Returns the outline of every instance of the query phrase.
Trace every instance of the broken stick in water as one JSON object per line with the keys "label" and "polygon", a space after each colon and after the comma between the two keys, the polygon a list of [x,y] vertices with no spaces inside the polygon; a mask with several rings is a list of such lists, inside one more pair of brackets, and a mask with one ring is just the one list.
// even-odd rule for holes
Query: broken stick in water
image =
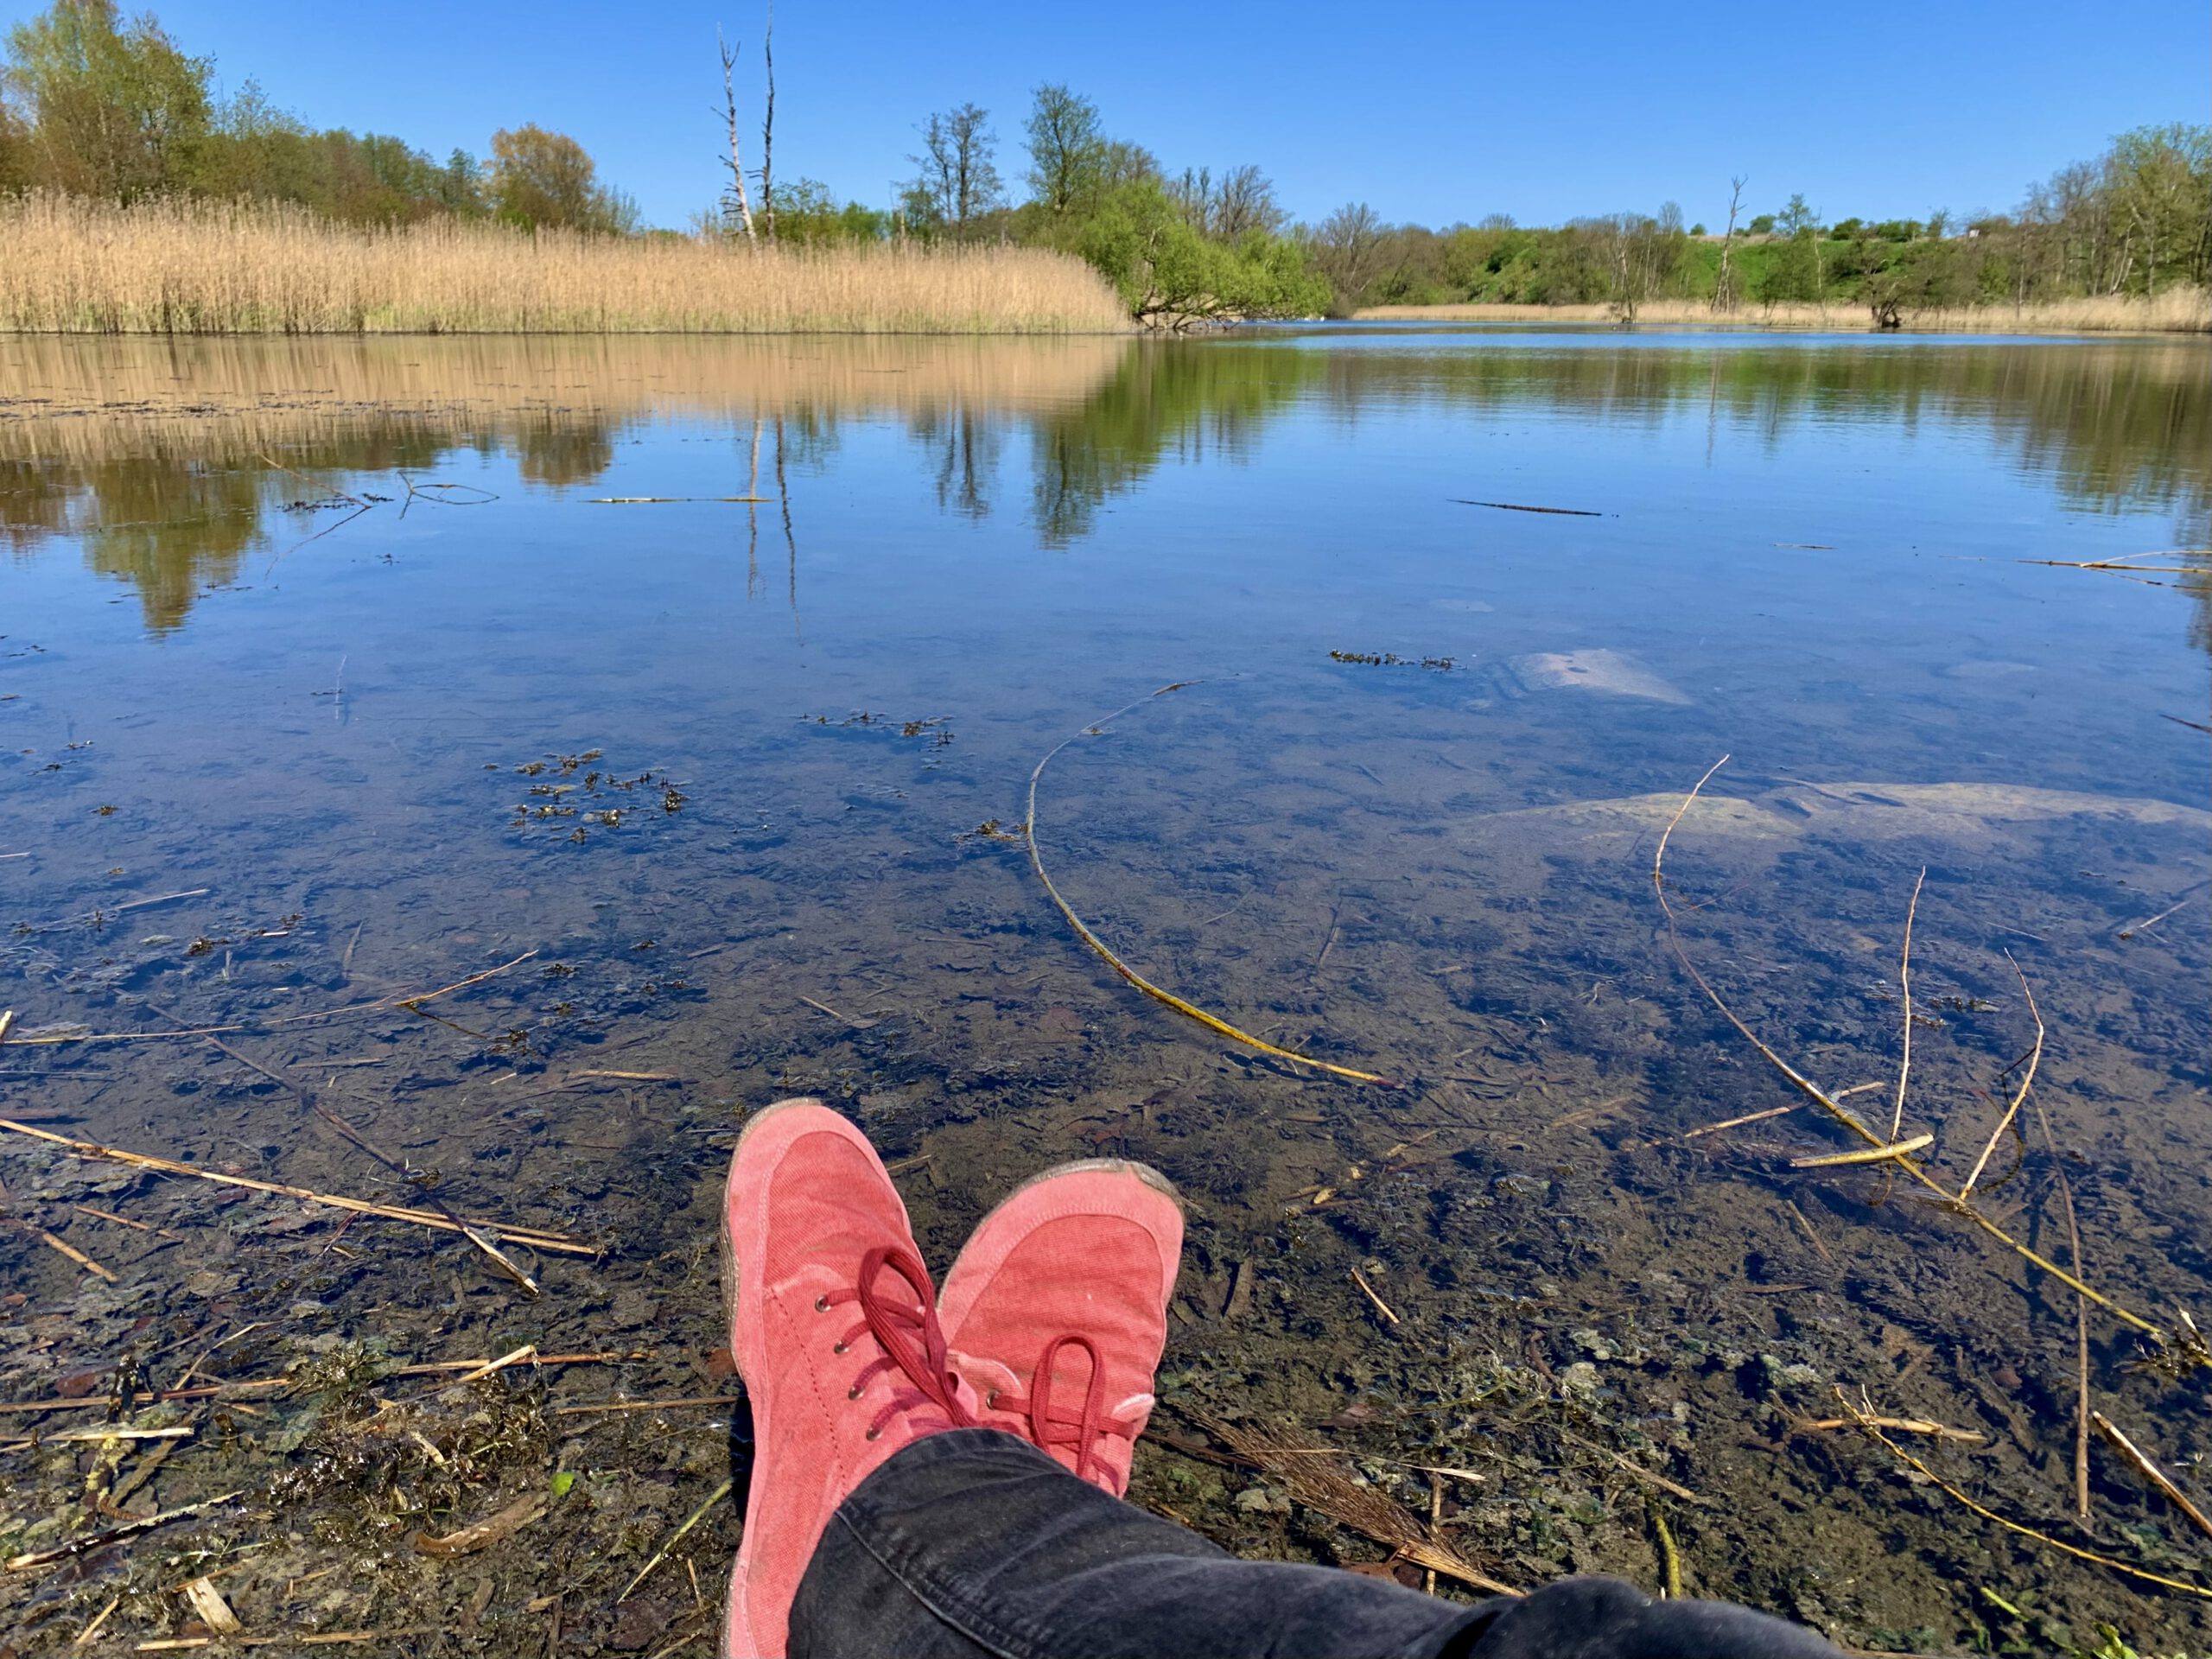
{"label": "broken stick in water", "polygon": [[[464,1223],[442,1214],[391,1205],[213,1171],[181,1162],[71,1139],[10,1119],[0,1118],[0,1132],[18,1134],[57,1145],[82,1158],[118,1162],[141,1168],[291,1198],[308,1202],[449,1231],[465,1231]],[[491,1236],[537,1249],[581,1255],[597,1255],[598,1248],[559,1234],[505,1224],[474,1220],[466,1224]]]}

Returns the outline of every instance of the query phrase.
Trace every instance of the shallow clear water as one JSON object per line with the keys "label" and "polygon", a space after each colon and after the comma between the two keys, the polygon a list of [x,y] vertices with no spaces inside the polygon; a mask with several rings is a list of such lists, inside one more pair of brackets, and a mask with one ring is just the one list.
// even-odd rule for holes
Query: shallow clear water
{"label": "shallow clear water", "polygon": [[[454,1245],[435,1259],[469,1284],[405,1351],[594,1341],[586,1288],[693,1255],[657,1314],[711,1346],[714,1304],[696,1267],[734,1109],[800,1089],[839,1101],[913,1167],[916,1222],[940,1259],[1010,1179],[1098,1147],[1156,1160],[1192,1195],[1193,1239],[1173,1375],[1201,1403],[1245,1376],[1250,1407],[1318,1422],[1346,1392],[1433,1408],[1400,1436],[1449,1440],[1455,1344],[1569,1366],[1590,1326],[1693,1344],[1606,1397],[1662,1412],[1694,1397],[1700,1449],[1866,1382],[1885,1408],[1999,1424],[2010,1507],[2069,1502],[2073,1310],[1952,1216],[1878,1199],[1880,1175],[1788,1166],[1847,1142],[1809,1113],[1684,1142],[1684,1130],[1796,1098],[1717,1017],[1669,955],[1649,882],[1656,834],[1709,765],[1732,755],[1669,847],[1687,947],[1738,1013],[1826,1085],[1894,1085],[1898,935],[1916,874],[1915,1127],[1953,1183],[1973,1164],[2034,1033],[2011,952],[2051,1031],[2037,1090],[2069,1156],[2090,1257],[2162,1319],[2202,1287],[2208,1018],[2207,684],[2212,592],[2200,577],[2037,565],[2145,558],[2212,542],[2212,373],[2200,345],[1347,329],[1167,343],[604,340],[0,344],[0,847],[1,1004],[17,1010],[0,1101],[81,1137],[342,1191],[384,1191],[382,1173],[230,1056],[190,1039],[106,1039],[213,1024],[441,1179],[450,1202],[609,1240],[604,1264],[542,1263],[548,1297],[521,1306]],[[1732,1495],[1702,1586],[1805,1611],[1787,1530],[1884,1466],[1877,1449],[1778,1454],[1805,1496],[1766,1513],[1777,1453],[1676,1468]],[[1054,759],[1039,788],[1039,843],[1068,900],[1143,973],[1253,1033],[1408,1084],[1392,1092],[1320,1080],[1218,1039],[1130,990],[1061,925],[1014,842],[1031,769],[1055,743],[1174,681]],[[1885,1584],[1813,1597],[1840,1632],[1966,1630],[1940,1537]],[[2133,1347],[2110,1327],[2097,1357],[2119,1407],[2178,1457],[2206,1433],[2200,1408],[2121,1369]],[[386,1271],[324,1286],[327,1330],[406,1330],[422,1294]],[[2051,1164],[2033,1133],[2004,1211],[2054,1250]],[[2072,1567],[2067,1594],[2190,1630],[2190,1616]],[[1362,1263],[1439,1349],[1376,1323],[1344,1269]],[[1711,1353],[1805,1363],[1821,1382],[1744,1386]],[[414,1014],[352,1005],[438,988],[534,950],[531,959]],[[68,1263],[9,1237],[9,1279],[60,1294]],[[127,1262],[135,1241],[54,1205],[67,1236]],[[1237,1264],[1258,1261],[1269,1291],[1222,1322]],[[1879,1561],[1893,1493],[1851,1518]],[[1556,1548],[1475,1539],[1528,1575]],[[1634,1572],[1625,1543],[1599,1529],[1591,1561]],[[62,1357],[16,1355],[18,1396]],[[432,1246],[391,1228],[387,1262]]]}

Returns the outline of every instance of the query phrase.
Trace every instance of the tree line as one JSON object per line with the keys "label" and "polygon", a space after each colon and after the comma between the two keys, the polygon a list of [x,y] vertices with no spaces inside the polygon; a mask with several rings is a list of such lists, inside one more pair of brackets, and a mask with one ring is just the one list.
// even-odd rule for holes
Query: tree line
{"label": "tree line", "polygon": [[212,59],[187,53],[149,13],[125,20],[112,0],[55,0],[47,11],[8,30],[0,71],[0,189],[43,188],[122,201],[180,194],[276,199],[298,202],[341,222],[394,224],[442,215],[614,233],[634,232],[640,219],[630,198],[601,181],[592,159],[574,138],[528,123],[493,132],[485,159],[457,149],[442,160],[391,135],[316,128],[274,106],[251,79],[227,98],[216,94]]}
{"label": "tree line", "polygon": [[[2100,157],[2061,169],[2008,213],[1827,220],[1799,194],[1772,213],[1742,213],[1746,180],[1733,179],[1726,225],[1687,224],[1677,205],[1524,227],[1503,214],[1440,227],[1388,223],[1365,203],[1350,203],[1315,222],[1294,224],[1257,165],[1166,168],[1144,144],[1112,135],[1095,103],[1065,84],[1039,85],[1020,125],[1020,163],[1005,156],[989,111],[969,101],[918,123],[910,177],[887,208],[842,199],[812,177],[775,175],[772,27],[761,42],[766,79],[756,166],[748,162],[732,46],[721,44],[727,181],[721,201],[692,219],[691,235],[807,243],[890,241],[1007,243],[1054,248],[1085,258],[1113,283],[1135,317],[1160,321],[1348,313],[1368,306],[1436,303],[1605,304],[1625,321],[1658,299],[1702,301],[1719,313],[1781,301],[1863,304],[1883,322],[1915,309],[2097,295],[2152,296],[2177,285],[2212,283],[2212,127],[2177,124],[2121,134]],[[530,123],[493,132],[485,158],[456,149],[441,160],[392,136],[315,127],[273,106],[251,79],[228,98],[214,92],[212,61],[178,47],[149,13],[126,21],[112,0],[54,0],[46,12],[9,30],[0,68],[0,189],[45,188],[123,200],[175,194],[290,200],[344,222],[388,225],[444,215],[607,234],[640,234],[639,213],[573,137]]]}
{"label": "tree line", "polygon": [[1387,225],[1362,204],[1346,207],[1300,233],[1342,307],[1450,303],[1605,303],[1629,320],[1641,305],[1659,299],[1703,301],[1722,314],[1755,304],[1796,302],[1864,304],[1879,321],[1894,322],[1908,310],[2047,301],[2082,296],[2152,296],[2177,287],[2212,285],[2212,126],[2177,124],[2139,128],[2117,137],[2103,154],[2031,187],[2012,212],[1961,217],[1939,209],[1919,219],[1845,216],[1829,221],[1799,193],[1776,211],[1738,219],[1745,180],[1732,180],[1731,221],[1717,231],[1684,223],[1680,207],[1581,219],[1554,227],[1522,227],[1503,214],[1444,228]]}

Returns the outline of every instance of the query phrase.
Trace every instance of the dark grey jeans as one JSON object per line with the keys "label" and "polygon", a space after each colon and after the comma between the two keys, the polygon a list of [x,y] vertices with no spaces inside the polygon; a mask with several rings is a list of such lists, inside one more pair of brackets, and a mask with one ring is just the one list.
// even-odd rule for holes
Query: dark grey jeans
{"label": "dark grey jeans", "polygon": [[1522,1599],[1500,1598],[1467,1607],[1364,1576],[1319,1567],[1242,1561],[1184,1529],[1117,1500],[1068,1473],[1027,1443],[991,1429],[934,1434],[900,1452],[867,1479],[835,1513],[798,1588],[790,1622],[790,1659],[1837,1659],[1837,1649],[1805,1629],[1723,1603],[1652,1601],[1625,1582],[1597,1577],[1563,1580]]}

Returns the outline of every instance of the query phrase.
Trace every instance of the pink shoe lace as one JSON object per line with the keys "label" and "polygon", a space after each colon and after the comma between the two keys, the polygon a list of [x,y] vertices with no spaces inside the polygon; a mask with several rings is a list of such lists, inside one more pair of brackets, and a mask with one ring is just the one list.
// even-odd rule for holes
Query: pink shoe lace
{"label": "pink shoe lace", "polygon": [[[901,1413],[924,1412],[916,1425],[936,1429],[976,1427],[975,1415],[960,1397],[962,1385],[949,1363],[945,1340],[937,1318],[935,1293],[925,1268],[913,1255],[897,1246],[878,1246],[863,1258],[856,1287],[826,1293],[814,1303],[818,1313],[844,1303],[858,1303],[862,1316],[836,1343],[832,1351],[842,1355],[862,1336],[872,1336],[881,1352],[861,1369],[849,1391],[849,1399],[857,1402],[877,1377],[896,1371],[906,1380],[894,1388],[865,1433],[871,1442]],[[876,1282],[886,1268],[903,1281],[915,1300],[912,1306],[885,1300]]]}
{"label": "pink shoe lace", "polygon": [[[987,1408],[1027,1417],[1031,1443],[1047,1452],[1054,1446],[1073,1448],[1077,1459],[1074,1472],[1081,1478],[1095,1481],[1107,1471],[1097,1463],[1096,1444],[1109,1434],[1134,1441],[1142,1431],[1142,1414],[1122,1418],[1109,1417],[1104,1410],[1104,1370],[1097,1348],[1089,1337],[1065,1334],[1046,1343],[1035,1370],[1030,1395],[1026,1398],[1001,1390],[993,1390],[985,1400]],[[1052,1370],[1063,1349],[1079,1347],[1090,1359],[1090,1379],[1080,1409],[1073,1414],[1052,1410]]]}

